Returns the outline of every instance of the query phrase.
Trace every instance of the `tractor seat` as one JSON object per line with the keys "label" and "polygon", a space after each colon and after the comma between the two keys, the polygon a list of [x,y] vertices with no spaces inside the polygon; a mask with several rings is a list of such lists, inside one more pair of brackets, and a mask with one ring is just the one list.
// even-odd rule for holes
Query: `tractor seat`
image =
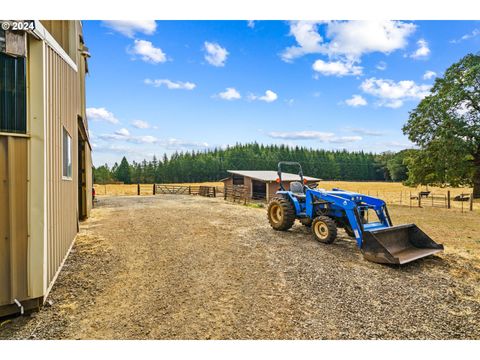
{"label": "tractor seat", "polygon": [[304,187],[302,183],[300,182],[296,182],[296,181],[290,183],[290,191],[291,191],[293,196],[294,196],[299,200],[305,200],[306,195],[305,195],[304,191]]}

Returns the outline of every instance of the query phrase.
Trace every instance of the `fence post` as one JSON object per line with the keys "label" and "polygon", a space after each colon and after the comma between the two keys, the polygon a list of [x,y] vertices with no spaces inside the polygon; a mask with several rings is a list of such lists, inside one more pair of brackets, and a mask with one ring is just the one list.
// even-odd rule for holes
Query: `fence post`
{"label": "fence post", "polygon": [[418,196],[418,207],[421,207],[421,196],[419,191]]}
{"label": "fence post", "polygon": [[191,195],[191,186],[189,186],[189,195]]}
{"label": "fence post", "polygon": [[473,211],[473,191],[470,195],[469,210],[472,211]]}
{"label": "fence post", "polygon": [[153,195],[156,195],[156,186],[157,185],[153,184]]}
{"label": "fence post", "polygon": [[140,185],[138,182],[137,187],[137,195],[140,195]]}
{"label": "fence post", "polygon": [[213,197],[216,197],[216,188],[214,185],[213,190]]}
{"label": "fence post", "polygon": [[227,200],[227,187],[228,186],[224,185],[224,200]]}
{"label": "fence post", "polygon": [[450,209],[451,209],[451,194],[449,189],[447,192],[447,208]]}

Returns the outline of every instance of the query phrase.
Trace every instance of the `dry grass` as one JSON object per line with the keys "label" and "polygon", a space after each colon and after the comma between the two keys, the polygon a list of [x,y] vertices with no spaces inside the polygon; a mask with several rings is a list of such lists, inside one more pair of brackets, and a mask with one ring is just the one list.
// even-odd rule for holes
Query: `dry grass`
{"label": "dry grass", "polygon": [[[424,191],[427,189],[423,186],[413,187],[408,187],[399,182],[361,182],[339,181],[323,181],[319,183],[319,188],[323,188],[329,190],[333,188],[339,188],[345,190],[353,191],[381,198],[389,204],[418,206],[418,200],[411,200],[411,196],[417,196],[419,191]],[[461,209],[462,207],[467,211],[469,206],[468,202],[463,202],[453,201],[454,196],[462,194],[470,194],[473,188],[447,188],[433,187],[429,186],[428,190],[435,195],[434,206],[445,206],[447,192],[451,191],[451,207]],[[137,185],[114,184],[100,185],[94,185],[97,195],[137,195]],[[210,186],[223,187],[223,182],[199,182],[197,183],[176,183],[167,185],[200,186]],[[153,192],[153,184],[140,184],[141,195],[151,195]],[[422,199],[423,206],[432,206],[431,196],[429,199]],[[474,209],[480,210],[480,202],[477,201],[474,205]]]}

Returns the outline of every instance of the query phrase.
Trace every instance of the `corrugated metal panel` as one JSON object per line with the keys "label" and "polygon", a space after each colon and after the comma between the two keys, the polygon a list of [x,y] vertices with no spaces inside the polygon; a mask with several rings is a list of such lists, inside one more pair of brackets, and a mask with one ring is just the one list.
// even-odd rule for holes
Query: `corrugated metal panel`
{"label": "corrugated metal panel", "polygon": [[28,195],[27,180],[28,175],[27,166],[27,138],[4,136],[0,136],[0,255],[0,305],[9,304],[15,299],[22,300],[26,299],[28,294],[27,269],[28,223],[27,210]]}
{"label": "corrugated metal panel", "polygon": [[[46,53],[46,88],[48,101],[46,105],[47,111],[46,126],[47,162],[46,166],[47,180],[47,257],[48,261],[47,268],[47,283],[51,284],[74,239],[77,232],[77,185],[78,139],[77,116],[80,111],[78,74],[70,67],[62,59],[54,50],[47,46]],[[72,180],[66,180],[62,178],[62,142],[63,126],[67,130],[72,139]]]}
{"label": "corrugated metal panel", "polygon": [[[276,171],[268,171],[246,170],[227,170],[229,173],[236,174],[255,179],[263,181],[276,181],[278,175]],[[301,180],[297,174],[282,172],[282,180],[287,181],[296,181]],[[322,180],[317,178],[306,176],[304,176],[304,180],[305,179],[309,181],[319,181]]]}

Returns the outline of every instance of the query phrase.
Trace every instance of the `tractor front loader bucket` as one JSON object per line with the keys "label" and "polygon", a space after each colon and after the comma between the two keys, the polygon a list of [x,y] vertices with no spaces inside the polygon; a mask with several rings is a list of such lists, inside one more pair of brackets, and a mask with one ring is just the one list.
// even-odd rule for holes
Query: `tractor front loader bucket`
{"label": "tractor front loader bucket", "polygon": [[372,262],[388,264],[403,264],[443,251],[443,245],[436,243],[420,229],[414,224],[402,225],[364,232],[362,247],[363,257]]}

